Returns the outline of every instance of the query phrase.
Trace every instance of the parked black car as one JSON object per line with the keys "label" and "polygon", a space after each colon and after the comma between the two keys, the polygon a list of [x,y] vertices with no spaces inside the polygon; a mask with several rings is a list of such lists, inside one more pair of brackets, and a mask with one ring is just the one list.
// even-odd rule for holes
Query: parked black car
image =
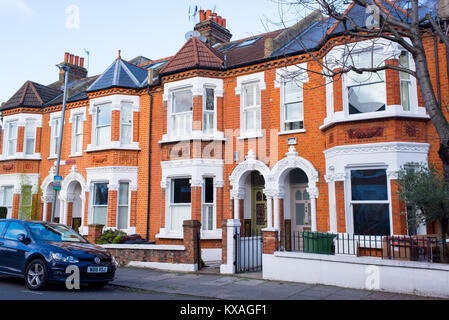
{"label": "parked black car", "polygon": [[44,289],[49,282],[64,282],[71,273],[67,273],[69,265],[79,267],[80,283],[87,283],[92,286],[101,287],[114,279],[116,268],[116,263],[114,257],[101,247],[91,244],[82,236],[67,226],[60,224],[38,221],[23,221],[12,219],[1,219],[0,224],[0,273],[15,276],[23,277],[28,288],[32,290]]}

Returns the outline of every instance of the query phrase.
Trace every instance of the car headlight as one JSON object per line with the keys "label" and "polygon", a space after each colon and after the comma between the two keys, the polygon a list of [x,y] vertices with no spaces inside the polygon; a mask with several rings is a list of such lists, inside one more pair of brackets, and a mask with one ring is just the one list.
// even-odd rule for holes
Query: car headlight
{"label": "car headlight", "polygon": [[79,262],[79,260],[75,257],[68,255],[60,253],[52,253],[51,255],[53,260],[58,261],[56,262],[70,263],[74,264]]}
{"label": "car headlight", "polygon": [[112,257],[112,263],[116,266],[118,266],[118,262],[116,260],[114,256],[110,256]]}

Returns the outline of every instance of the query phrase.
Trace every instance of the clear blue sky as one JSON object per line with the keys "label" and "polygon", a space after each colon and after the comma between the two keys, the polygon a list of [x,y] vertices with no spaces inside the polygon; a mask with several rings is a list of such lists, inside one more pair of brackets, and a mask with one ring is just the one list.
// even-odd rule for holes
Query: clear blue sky
{"label": "clear blue sky", "polygon": [[[63,60],[63,56],[65,51],[85,57],[84,48],[90,51],[89,75],[102,73],[117,56],[118,49],[122,49],[122,57],[128,61],[140,54],[154,60],[175,54],[185,42],[184,34],[193,29],[194,21],[189,21],[189,6],[193,7],[197,5],[204,9],[216,9],[217,14],[227,19],[227,25],[233,35],[233,40],[279,28],[275,25],[266,21],[281,22],[277,3],[270,0],[230,0],[226,1],[162,0],[40,0],[0,0],[0,102],[5,102],[14,94],[27,79],[46,85],[57,80],[58,71],[55,65]],[[285,18],[289,25],[295,23],[293,14]],[[77,28],[76,9],[79,8],[79,28]]]}

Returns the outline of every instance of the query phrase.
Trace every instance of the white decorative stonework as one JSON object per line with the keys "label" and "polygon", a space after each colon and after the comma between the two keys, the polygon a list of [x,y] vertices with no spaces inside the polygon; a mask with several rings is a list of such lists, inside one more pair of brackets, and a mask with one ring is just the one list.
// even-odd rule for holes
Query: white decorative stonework
{"label": "white decorative stonework", "polygon": [[259,160],[257,160],[254,151],[250,149],[247,156],[245,158],[246,160],[237,165],[229,178],[232,189],[234,193],[238,190],[244,187],[244,180],[246,179],[241,179],[247,176],[250,172],[254,171],[258,171],[264,178],[266,182],[270,180],[270,169],[266,164]]}

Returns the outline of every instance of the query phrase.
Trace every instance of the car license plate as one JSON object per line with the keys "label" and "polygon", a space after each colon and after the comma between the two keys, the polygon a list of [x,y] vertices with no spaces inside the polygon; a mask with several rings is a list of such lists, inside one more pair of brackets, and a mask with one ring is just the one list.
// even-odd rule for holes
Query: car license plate
{"label": "car license plate", "polygon": [[90,273],[107,273],[108,271],[108,267],[88,267],[88,268],[87,272]]}

